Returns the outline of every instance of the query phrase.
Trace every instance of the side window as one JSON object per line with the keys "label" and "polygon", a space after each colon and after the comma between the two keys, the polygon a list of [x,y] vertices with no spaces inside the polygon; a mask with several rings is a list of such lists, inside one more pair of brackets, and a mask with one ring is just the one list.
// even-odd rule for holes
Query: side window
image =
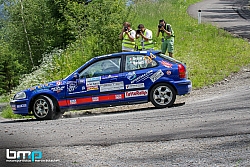
{"label": "side window", "polygon": [[107,59],[98,61],[92,64],[80,73],[80,78],[85,78],[96,77],[104,75],[106,75],[118,73],[120,72],[120,68],[121,58],[114,58],[110,59]]}
{"label": "side window", "polygon": [[142,55],[128,55],[126,56],[125,71],[130,71],[135,70],[148,68],[153,67],[157,65],[157,62],[149,57],[150,56]]}

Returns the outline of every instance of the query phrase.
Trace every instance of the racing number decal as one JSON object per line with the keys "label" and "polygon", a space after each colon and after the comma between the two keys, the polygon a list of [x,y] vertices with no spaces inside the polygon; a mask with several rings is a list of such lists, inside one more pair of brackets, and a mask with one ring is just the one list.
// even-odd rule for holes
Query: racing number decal
{"label": "racing number decal", "polygon": [[150,52],[150,56],[144,56],[144,59],[148,61],[148,63],[151,63],[153,61],[151,60],[157,57],[151,53]]}

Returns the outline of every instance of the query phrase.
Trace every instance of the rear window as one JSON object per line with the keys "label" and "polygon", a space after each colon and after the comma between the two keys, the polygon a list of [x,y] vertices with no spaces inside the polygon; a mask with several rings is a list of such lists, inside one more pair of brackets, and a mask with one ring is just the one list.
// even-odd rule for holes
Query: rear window
{"label": "rear window", "polygon": [[173,63],[182,63],[180,61],[176,60],[175,59],[168,56],[164,54],[161,53],[156,56],[158,56]]}

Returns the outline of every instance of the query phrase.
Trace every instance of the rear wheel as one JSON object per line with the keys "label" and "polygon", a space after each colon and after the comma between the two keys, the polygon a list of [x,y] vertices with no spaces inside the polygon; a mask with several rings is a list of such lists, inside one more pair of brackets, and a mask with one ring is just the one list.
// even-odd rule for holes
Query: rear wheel
{"label": "rear wheel", "polygon": [[43,120],[53,119],[54,115],[56,111],[55,110],[55,106],[53,102],[50,98],[46,96],[41,95],[37,97],[34,102],[33,107],[33,112],[34,116],[38,119]]}
{"label": "rear wheel", "polygon": [[176,97],[176,92],[172,86],[168,84],[164,83],[159,83],[152,88],[150,92],[150,100],[155,107],[158,108],[163,108],[172,106],[175,101]]}

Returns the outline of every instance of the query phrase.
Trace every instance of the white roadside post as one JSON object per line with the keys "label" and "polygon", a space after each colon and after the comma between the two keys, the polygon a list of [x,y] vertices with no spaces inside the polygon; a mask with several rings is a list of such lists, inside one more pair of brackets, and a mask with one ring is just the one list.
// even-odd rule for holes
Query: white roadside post
{"label": "white roadside post", "polygon": [[201,24],[201,10],[198,10],[198,24]]}

